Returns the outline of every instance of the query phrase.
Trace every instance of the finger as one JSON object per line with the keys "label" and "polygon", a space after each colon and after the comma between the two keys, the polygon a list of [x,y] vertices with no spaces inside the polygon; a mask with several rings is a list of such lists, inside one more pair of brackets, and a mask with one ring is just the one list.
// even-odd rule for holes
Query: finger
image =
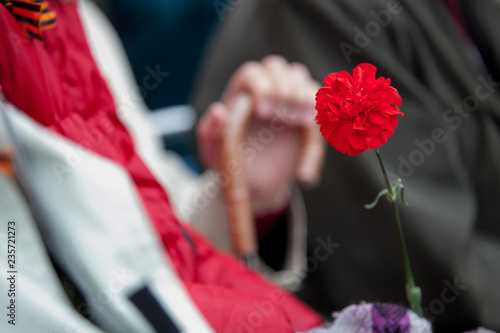
{"label": "finger", "polygon": [[227,109],[224,104],[217,102],[210,105],[206,113],[202,118],[197,128],[197,132],[198,144],[200,148],[200,157],[205,166],[211,168],[218,168],[219,154],[219,139],[227,119],[228,113]]}
{"label": "finger", "polygon": [[251,94],[256,104],[256,110],[257,116],[262,117],[272,111],[274,102],[273,101],[273,81],[269,74],[260,63],[252,61],[253,62],[248,62],[241,66],[231,79],[225,92],[222,99],[226,104],[239,93],[245,91]]}
{"label": "finger", "polygon": [[295,85],[294,88],[293,101],[302,106],[314,106],[314,95],[312,99],[310,93],[312,81],[309,71],[303,64],[299,63],[291,63],[290,67],[292,79]]}
{"label": "finger", "polygon": [[208,149],[206,145],[207,138],[211,120],[212,119],[210,115],[210,110],[212,106],[210,106],[200,120],[196,128],[196,133],[198,145],[198,149],[199,157],[202,163],[205,167],[209,167],[211,163],[210,162],[208,157],[210,156],[206,149]]}
{"label": "finger", "polygon": [[273,110],[275,114],[286,114],[289,121],[288,125],[294,127],[303,125],[306,119],[311,119],[312,114],[310,109],[307,104],[307,95],[309,91],[309,85],[311,81],[309,72],[305,66],[298,63],[288,64],[283,57],[275,56],[269,56],[263,60],[263,64],[269,72],[276,86],[276,90],[279,100],[278,107]]}
{"label": "finger", "polygon": [[305,93],[304,98],[302,104],[305,109],[302,113],[303,117],[302,120],[304,125],[308,126],[309,125],[315,124],[315,118],[317,114],[315,107],[316,103],[315,98],[317,92],[321,87],[319,83],[311,79],[309,82],[307,89],[304,89]]}
{"label": "finger", "polygon": [[299,111],[299,116],[296,121],[300,125],[307,126],[313,124],[316,113],[315,106],[315,95],[320,86],[316,81],[312,80],[310,73],[306,66],[300,63],[292,63],[290,67],[292,72],[293,81],[295,85],[294,101],[298,105]]}
{"label": "finger", "polygon": [[292,72],[290,67],[288,63],[284,58],[280,56],[273,55],[265,57],[262,61],[263,66],[268,72],[272,80],[273,84],[273,94],[276,100],[286,104],[292,100],[293,100],[293,91]]}
{"label": "finger", "polygon": [[289,68],[288,80],[291,91],[292,91],[286,105],[287,113],[291,122],[289,126],[302,126],[304,122],[304,112],[311,112],[306,106],[307,96],[309,89],[310,78],[308,77],[308,73],[301,67],[293,63]]}

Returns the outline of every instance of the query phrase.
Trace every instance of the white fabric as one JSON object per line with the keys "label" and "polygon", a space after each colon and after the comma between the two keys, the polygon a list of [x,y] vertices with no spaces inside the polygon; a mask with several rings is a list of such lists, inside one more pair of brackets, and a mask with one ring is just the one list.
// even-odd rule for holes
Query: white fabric
{"label": "white fabric", "polygon": [[181,134],[186,134],[195,127],[197,119],[197,114],[193,107],[189,105],[178,105],[174,106],[158,109],[156,109],[148,114],[148,119],[154,131],[154,136],[160,137],[165,136],[169,136]]}
{"label": "white fabric", "polygon": [[[127,172],[120,165],[101,157],[46,129],[21,112],[9,107],[8,113],[20,142],[21,150],[25,155],[33,191],[43,210],[39,213],[39,226],[47,246],[72,280],[80,289],[86,298],[88,309],[83,309],[108,332],[126,333],[127,332],[155,332],[145,318],[127,297],[141,287],[148,286],[168,314],[176,320],[184,332],[211,332],[210,328],[191,301],[166,258],[164,249],[144,211],[134,185]],[[45,280],[41,279],[35,283],[42,287]]]}
{"label": "white fabric", "polygon": [[[2,319],[0,323],[0,332],[14,332],[67,333],[71,332],[92,333],[102,332],[75,311],[60,284],[57,275],[53,269],[35,224],[23,198],[12,179],[0,175],[0,267],[2,271],[2,277],[0,283],[2,306]],[[10,287],[10,283],[6,280],[7,262],[7,233],[9,221],[15,221],[15,235],[16,275],[16,286],[15,299],[16,313],[14,325],[7,323],[12,318],[6,317],[6,307],[11,298],[7,296],[7,291]]]}

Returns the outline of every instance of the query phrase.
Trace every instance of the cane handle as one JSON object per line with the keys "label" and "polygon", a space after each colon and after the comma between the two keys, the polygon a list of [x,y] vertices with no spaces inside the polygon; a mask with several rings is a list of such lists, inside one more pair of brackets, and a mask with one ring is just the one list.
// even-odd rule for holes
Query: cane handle
{"label": "cane handle", "polygon": [[[253,115],[253,105],[251,96],[246,93],[241,93],[228,103],[229,113],[227,122],[221,136],[221,162],[222,170],[229,179],[224,189],[228,222],[233,248],[237,254],[243,257],[251,257],[257,255],[258,249],[255,223],[252,211],[250,193],[245,166],[240,149],[241,143],[245,141],[248,127]],[[323,164],[325,145],[316,125],[300,128],[301,134],[301,145],[295,171],[295,177],[298,182],[308,187],[313,186],[319,182]]]}

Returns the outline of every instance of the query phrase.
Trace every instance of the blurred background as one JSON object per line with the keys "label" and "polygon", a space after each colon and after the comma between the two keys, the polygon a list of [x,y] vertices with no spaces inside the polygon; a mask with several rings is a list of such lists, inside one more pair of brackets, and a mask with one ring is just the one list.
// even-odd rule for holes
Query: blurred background
{"label": "blurred background", "polygon": [[[116,29],[125,48],[144,101],[153,113],[154,123],[161,124],[159,130],[164,136],[165,148],[179,153],[190,167],[197,172],[201,171],[201,166],[196,156],[192,130],[195,122],[195,112],[189,106],[195,82],[200,70],[203,58],[217,27],[218,23],[222,22],[230,6],[227,0],[210,1],[202,0],[179,1],[175,0],[155,0],[143,2],[129,1],[100,0],[95,1],[105,13]],[[161,71],[166,76],[159,84],[149,85],[144,79],[156,71]]]}
{"label": "blurred background", "polygon": [[[359,63],[370,62],[378,68],[377,75],[388,76],[403,98],[401,110],[405,113],[394,135],[382,149],[392,179],[402,178],[410,206],[402,208],[402,218],[416,281],[423,288],[423,307],[438,332],[456,332],[483,326],[500,330],[500,161],[500,40],[500,3],[496,0],[357,0],[324,0],[312,1],[290,0],[200,0],[178,1],[173,0],[131,1],[98,0],[99,4],[116,28],[125,47],[143,96],[152,112],[162,113],[157,122],[172,129],[165,134],[165,147],[179,152],[193,169],[201,171],[192,137],[195,120],[212,101],[218,100],[231,74],[245,61],[258,60],[269,54],[279,54],[291,61],[300,61],[308,67],[316,80],[321,81],[329,73],[344,70],[350,71]],[[309,256],[319,264],[309,266],[308,277],[299,296],[327,317],[332,312],[359,301],[405,303],[401,260],[389,204],[381,204],[372,211],[363,210],[363,204],[372,201],[383,185],[374,154],[367,152],[357,157],[346,157],[330,147],[322,183],[318,189],[304,192],[308,218],[308,236]],[[342,246],[323,261],[314,257],[319,238],[327,236]],[[155,89],[147,89],[144,79],[156,71],[169,73]]]}

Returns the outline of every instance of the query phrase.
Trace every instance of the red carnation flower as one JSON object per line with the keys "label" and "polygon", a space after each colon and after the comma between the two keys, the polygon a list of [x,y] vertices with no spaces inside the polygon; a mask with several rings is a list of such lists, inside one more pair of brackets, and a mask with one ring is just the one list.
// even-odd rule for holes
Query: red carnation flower
{"label": "red carnation flower", "polygon": [[321,133],[332,146],[339,151],[351,155],[357,155],[368,149],[373,149],[381,146],[391,137],[398,124],[397,115],[404,115],[398,108],[402,101],[400,96],[396,89],[390,86],[391,80],[381,77],[375,80],[376,67],[370,64],[360,64],[354,70],[352,76],[344,71],[328,75],[323,82],[326,87],[320,88],[316,95],[316,109],[318,113],[315,120],[320,126]]}

